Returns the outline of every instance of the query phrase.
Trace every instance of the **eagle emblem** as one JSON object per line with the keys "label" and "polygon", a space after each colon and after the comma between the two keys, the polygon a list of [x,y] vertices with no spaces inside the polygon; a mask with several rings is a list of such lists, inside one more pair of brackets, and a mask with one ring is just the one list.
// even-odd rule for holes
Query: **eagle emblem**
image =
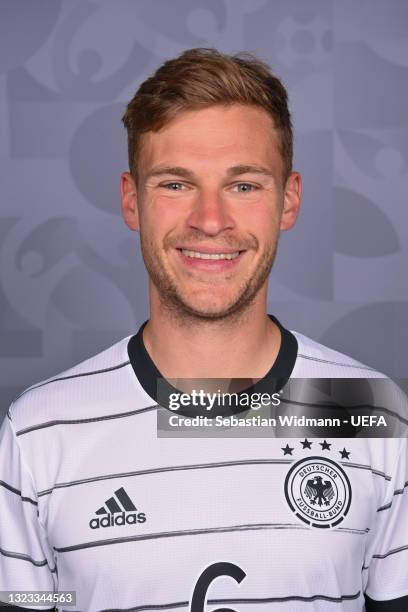
{"label": "eagle emblem", "polygon": [[327,480],[323,482],[323,478],[319,475],[312,479],[308,480],[305,488],[305,493],[309,500],[312,505],[317,504],[321,507],[324,503],[325,507],[330,505],[330,500],[334,497],[335,493],[331,482]]}

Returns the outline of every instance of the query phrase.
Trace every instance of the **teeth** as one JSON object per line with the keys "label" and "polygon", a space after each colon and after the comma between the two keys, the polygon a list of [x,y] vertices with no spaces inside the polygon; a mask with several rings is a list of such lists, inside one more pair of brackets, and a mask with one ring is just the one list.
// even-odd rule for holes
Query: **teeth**
{"label": "teeth", "polygon": [[182,253],[186,256],[193,258],[206,259],[214,260],[227,259],[229,260],[234,259],[239,255],[239,251],[234,253],[215,253],[217,254],[202,253],[185,249],[182,249]]}

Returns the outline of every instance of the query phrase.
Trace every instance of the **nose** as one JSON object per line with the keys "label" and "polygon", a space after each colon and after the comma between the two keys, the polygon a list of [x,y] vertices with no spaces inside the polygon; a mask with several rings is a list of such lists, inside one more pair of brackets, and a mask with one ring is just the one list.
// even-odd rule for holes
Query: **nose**
{"label": "nose", "polygon": [[189,227],[199,230],[207,235],[214,236],[228,229],[234,228],[235,224],[231,215],[227,208],[227,203],[223,200],[222,195],[215,189],[210,190],[209,189],[200,191],[193,203],[192,210],[187,220]]}

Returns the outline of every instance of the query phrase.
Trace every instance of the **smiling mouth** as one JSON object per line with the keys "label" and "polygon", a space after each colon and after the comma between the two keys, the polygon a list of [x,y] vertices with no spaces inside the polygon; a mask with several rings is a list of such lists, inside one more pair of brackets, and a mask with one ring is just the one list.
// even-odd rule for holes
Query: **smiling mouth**
{"label": "smiling mouth", "polygon": [[194,259],[215,260],[230,260],[235,259],[244,251],[237,251],[229,253],[221,253],[223,252],[215,253],[209,253],[197,251],[190,250],[181,248],[182,249],[178,249],[181,253],[187,257]]}

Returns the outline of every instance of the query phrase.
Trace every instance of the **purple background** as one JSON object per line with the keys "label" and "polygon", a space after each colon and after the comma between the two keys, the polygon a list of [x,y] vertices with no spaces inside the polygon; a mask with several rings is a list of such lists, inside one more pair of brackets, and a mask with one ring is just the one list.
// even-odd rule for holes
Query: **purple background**
{"label": "purple background", "polygon": [[1,414],[19,391],[88,357],[134,331],[148,316],[146,276],[137,237],[128,231],[119,215],[119,175],[126,167],[126,135],[119,119],[137,87],[162,61],[194,46],[214,46],[228,52],[251,50],[267,61],[288,87],[295,128],[295,166],[304,177],[303,209],[296,229],[283,234],[270,285],[269,308],[287,326],[354,357],[394,377],[408,377],[404,348],[408,345],[407,219],[408,163],[407,114],[408,72],[408,3],[403,0],[307,0],[101,0],[90,2],[86,0],[0,0],[0,366]]}

